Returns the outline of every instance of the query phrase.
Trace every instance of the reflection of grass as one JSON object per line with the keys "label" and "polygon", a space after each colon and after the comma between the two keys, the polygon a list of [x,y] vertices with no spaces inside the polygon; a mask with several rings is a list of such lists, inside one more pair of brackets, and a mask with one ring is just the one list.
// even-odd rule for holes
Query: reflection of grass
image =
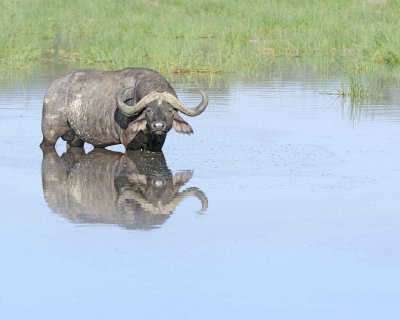
{"label": "reflection of grass", "polygon": [[[199,0],[195,1],[177,0],[166,1],[158,0],[123,0],[115,2],[106,0],[34,0],[1,0],[0,5],[0,70],[32,67],[46,60],[60,60],[72,62],[76,67],[91,66],[114,69],[129,66],[148,66],[164,72],[189,73],[212,73],[257,70],[269,65],[277,57],[314,57],[315,64],[326,73],[340,69],[352,73],[354,69],[367,72],[385,65],[393,67],[400,67],[400,38],[397,33],[400,28],[400,1],[356,0],[318,1],[310,0],[255,0],[249,1],[231,0]],[[354,94],[361,88],[355,87]]]}

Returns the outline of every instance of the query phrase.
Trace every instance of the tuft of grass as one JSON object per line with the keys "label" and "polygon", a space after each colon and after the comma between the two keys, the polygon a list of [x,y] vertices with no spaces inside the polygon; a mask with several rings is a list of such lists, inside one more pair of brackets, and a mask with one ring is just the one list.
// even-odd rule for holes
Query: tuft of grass
{"label": "tuft of grass", "polygon": [[384,56],[383,60],[385,63],[391,66],[396,67],[400,66],[400,50],[399,53],[395,53],[395,52],[390,51]]}
{"label": "tuft of grass", "polygon": [[365,97],[370,95],[368,90],[367,90],[360,77],[355,76],[357,77],[352,76],[350,78],[348,86],[346,86],[342,84],[342,88],[338,91],[338,95],[343,97],[345,98],[349,97],[353,102],[359,101],[361,102]]}
{"label": "tuft of grass", "polygon": [[350,76],[348,81],[346,83],[342,83],[341,88],[334,92],[322,92],[321,94],[333,95],[341,98],[344,105],[348,101],[350,102],[351,110],[357,110],[364,104],[366,100],[377,98],[381,96],[380,92],[382,92],[382,84],[380,80],[374,85],[370,83],[365,79],[358,73]]}
{"label": "tuft of grass", "polygon": [[350,79],[348,87],[346,87],[342,85],[342,89],[340,90],[339,95],[343,98],[344,102],[346,99],[350,99],[350,103],[351,107],[352,110],[359,106],[363,104],[364,100],[367,96],[370,96],[370,94],[363,83],[360,77],[356,77],[352,76]]}

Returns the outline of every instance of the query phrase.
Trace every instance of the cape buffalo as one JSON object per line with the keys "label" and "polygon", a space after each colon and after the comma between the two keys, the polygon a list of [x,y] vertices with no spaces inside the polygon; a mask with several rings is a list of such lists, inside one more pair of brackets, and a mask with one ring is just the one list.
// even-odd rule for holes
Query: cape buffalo
{"label": "cape buffalo", "polygon": [[43,140],[41,144],[42,149],[54,146],[59,137],[66,141],[69,146],[82,147],[84,142],[89,143],[96,147],[104,147],[121,143],[129,150],[141,150],[160,151],[165,141],[167,132],[173,127],[177,132],[187,134],[193,133],[192,127],[179,116],[178,111],[189,116],[196,116],[200,114],[206,109],[208,102],[208,96],[200,90],[202,100],[198,106],[191,108],[180,102],[174,90],[164,77],[152,70],[139,68],[129,68],[118,71],[107,71],[81,70],[75,71],[53,82],[50,86],[44,98],[42,118],[42,126]]}
{"label": "cape buffalo", "polygon": [[53,212],[61,214],[74,223],[113,224],[119,225],[129,229],[149,229],[154,228],[164,223],[182,201],[188,197],[195,197],[201,201],[201,211],[205,211],[208,206],[208,200],[202,191],[194,187],[179,191],[181,187],[191,179],[193,171],[182,171],[173,175],[166,162],[162,152],[157,153],[129,151],[124,154],[103,149],[95,149],[86,155],[83,148],[70,148],[60,158],[54,148],[48,148],[43,152],[42,173],[43,192],[47,203]]}

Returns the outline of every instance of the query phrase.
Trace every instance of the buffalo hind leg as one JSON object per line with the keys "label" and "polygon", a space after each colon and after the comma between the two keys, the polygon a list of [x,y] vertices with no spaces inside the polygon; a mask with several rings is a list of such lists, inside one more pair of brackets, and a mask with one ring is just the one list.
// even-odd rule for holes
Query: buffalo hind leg
{"label": "buffalo hind leg", "polygon": [[42,150],[50,148],[54,148],[58,138],[62,137],[68,133],[69,132],[68,128],[62,127],[55,129],[51,129],[45,128],[47,129],[42,129],[43,135],[43,139],[40,145],[40,146]]}
{"label": "buffalo hind leg", "polygon": [[[70,130],[67,120],[63,117],[59,115],[55,115],[51,113],[47,114],[44,114],[42,118],[42,127],[43,139],[40,145],[42,150],[50,148],[54,148],[57,141],[62,136],[67,134]],[[43,108],[47,107],[45,103]]]}

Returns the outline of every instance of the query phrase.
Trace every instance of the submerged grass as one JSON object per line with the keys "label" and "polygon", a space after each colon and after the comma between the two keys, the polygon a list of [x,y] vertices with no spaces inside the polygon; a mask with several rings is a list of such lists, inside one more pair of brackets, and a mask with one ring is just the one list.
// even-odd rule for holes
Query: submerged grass
{"label": "submerged grass", "polygon": [[385,66],[396,68],[400,66],[400,0],[366,0],[253,0],[249,1],[229,0],[199,0],[195,1],[177,0],[122,0],[118,1],[104,0],[1,0],[0,5],[0,70],[35,68],[45,60],[68,61],[79,67],[99,67],[105,69],[116,69],[128,66],[147,66],[164,72],[179,73],[208,73],[257,71],[267,66],[278,57],[313,57],[317,69],[328,74],[332,72],[371,72]]}

